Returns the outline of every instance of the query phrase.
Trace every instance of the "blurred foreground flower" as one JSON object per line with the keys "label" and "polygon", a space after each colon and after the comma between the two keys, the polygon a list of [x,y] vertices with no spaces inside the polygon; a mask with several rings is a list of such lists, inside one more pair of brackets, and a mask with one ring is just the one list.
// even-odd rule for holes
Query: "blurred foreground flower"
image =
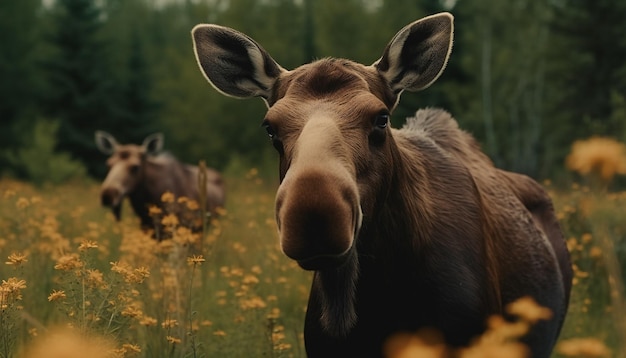
{"label": "blurred foreground flower", "polygon": [[529,297],[523,297],[504,307],[507,313],[518,317],[519,319],[513,322],[505,320],[502,316],[494,315],[487,320],[487,329],[481,336],[474,339],[470,346],[456,350],[447,346],[439,332],[430,330],[422,330],[414,334],[400,334],[392,336],[385,344],[385,356],[392,358],[414,358],[423,357],[442,358],[451,356],[461,358],[525,358],[530,356],[529,347],[518,341],[528,333],[532,325],[541,320],[551,319],[552,314],[550,310],[541,306],[533,299]]}
{"label": "blurred foreground flower", "polygon": [[90,336],[83,334],[71,329],[57,329],[51,331],[43,336],[37,338],[31,346],[27,347],[24,358],[39,358],[43,357],[50,358],[80,358],[84,357],[97,358],[112,358],[116,356],[114,343],[102,337]]}
{"label": "blurred foreground flower", "polygon": [[611,356],[611,351],[606,347],[604,343],[594,338],[573,338],[560,342],[556,348],[559,353],[569,357],[607,357]]}
{"label": "blurred foreground flower", "polygon": [[591,174],[598,175],[603,181],[607,182],[611,181],[616,174],[626,175],[626,145],[611,138],[599,137],[593,137],[586,140],[577,140],[572,146],[571,152],[566,159],[566,164],[567,168],[584,176]]}

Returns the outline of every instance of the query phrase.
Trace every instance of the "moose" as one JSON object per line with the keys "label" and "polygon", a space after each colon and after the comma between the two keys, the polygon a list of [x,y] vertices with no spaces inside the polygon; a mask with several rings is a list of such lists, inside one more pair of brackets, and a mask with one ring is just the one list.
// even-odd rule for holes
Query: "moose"
{"label": "moose", "polygon": [[[200,204],[200,198],[205,197],[205,209],[210,213],[215,214],[217,208],[224,206],[225,196],[225,190],[222,177],[215,169],[205,168],[203,173],[206,177],[206,188],[202,194],[199,188],[199,179],[200,169],[196,166],[181,163],[169,153],[162,152],[164,141],[163,133],[157,133],[147,136],[141,145],[131,144],[122,145],[109,133],[102,131],[96,131],[95,136],[96,146],[101,152],[110,156],[106,162],[109,168],[108,173],[102,184],[101,193],[101,205],[111,208],[115,217],[119,222],[121,215],[121,209],[124,198],[128,197],[133,210],[140,220],[140,225],[143,230],[155,229],[154,237],[161,239],[165,237],[161,231],[160,225],[155,225],[149,211],[150,206],[155,206],[164,212],[168,212],[166,205],[162,200],[162,195],[168,191],[178,198],[183,197],[195,200]],[[190,228],[195,230],[201,229],[201,225],[196,223],[189,223]]]}
{"label": "moose", "polygon": [[262,124],[279,156],[279,184],[274,205],[281,250],[303,269],[314,271],[304,327],[306,353],[311,357],[381,357],[383,342],[396,332],[413,332],[426,327],[438,330],[450,346],[462,348],[483,332],[489,315],[505,315],[504,306],[526,295],[553,312],[552,318],[536,324],[524,339],[533,357],[548,357],[556,342],[567,311],[572,279],[571,260],[547,191],[529,176],[497,169],[470,134],[460,129],[454,118],[444,110],[431,108],[418,110],[399,130],[390,126],[390,117],[403,91],[420,91],[430,86],[441,74],[452,52],[453,16],[446,12],[422,18],[402,28],[385,47],[381,57],[370,66],[346,59],[322,58],[288,71],[282,67],[252,38],[233,29],[213,24],[197,24],[191,31],[195,55],[202,74],[218,92],[236,98],[262,97],[268,108]]}

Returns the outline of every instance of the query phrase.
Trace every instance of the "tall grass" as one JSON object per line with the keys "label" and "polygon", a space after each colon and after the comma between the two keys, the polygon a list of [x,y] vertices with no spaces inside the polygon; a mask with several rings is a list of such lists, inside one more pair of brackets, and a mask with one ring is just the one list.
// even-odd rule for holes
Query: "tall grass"
{"label": "tall grass", "polygon": [[[104,339],[103,344],[95,344],[105,357],[305,357],[302,332],[304,315],[311,277],[280,253],[273,210],[275,183],[262,180],[254,169],[245,175],[228,177],[228,202],[221,216],[207,219],[205,234],[196,234],[179,225],[176,218],[156,215],[173,239],[159,242],[140,230],[138,221],[126,206],[120,223],[98,203],[98,184],[90,182],[77,182],[67,185],[36,188],[28,184],[6,179],[0,181],[0,280],[0,357],[34,357],[50,340],[50,334],[77,341]],[[576,186],[569,191],[551,191],[572,255],[576,275],[570,308],[562,333],[562,342],[555,356],[624,356],[626,338],[623,278],[626,273],[626,193],[609,194]],[[193,203],[181,198],[165,197],[171,203],[196,209]]]}

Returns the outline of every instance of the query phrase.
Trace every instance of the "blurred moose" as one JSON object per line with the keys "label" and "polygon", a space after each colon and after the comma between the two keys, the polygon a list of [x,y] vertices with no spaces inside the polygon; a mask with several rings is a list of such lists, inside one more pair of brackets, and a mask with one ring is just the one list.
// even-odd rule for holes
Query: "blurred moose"
{"label": "blurred moose", "polygon": [[[181,163],[169,153],[161,152],[164,144],[163,134],[158,133],[147,136],[141,145],[129,144],[119,144],[113,136],[103,131],[96,131],[95,136],[95,141],[99,151],[111,156],[106,160],[109,170],[101,189],[101,205],[111,208],[116,219],[120,220],[122,203],[125,197],[129,198],[133,210],[140,219],[142,230],[155,229],[155,237],[159,239],[163,238],[160,225],[154,222],[149,210],[150,206],[155,206],[165,213],[170,209],[162,199],[162,195],[167,192],[171,193],[177,198],[185,197],[200,203],[201,197],[205,197],[206,210],[214,215],[217,208],[224,206],[225,196],[225,191],[222,177],[216,170],[205,168],[206,186],[203,194],[199,188],[199,179],[200,169],[196,166]],[[195,230],[202,229],[201,220],[195,220],[190,223],[183,223]]]}

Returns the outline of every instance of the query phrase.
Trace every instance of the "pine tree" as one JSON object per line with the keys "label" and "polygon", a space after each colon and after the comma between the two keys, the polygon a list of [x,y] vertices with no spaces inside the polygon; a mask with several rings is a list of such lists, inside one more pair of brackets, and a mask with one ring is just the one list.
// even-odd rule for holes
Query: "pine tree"
{"label": "pine tree", "polygon": [[48,73],[49,88],[46,102],[48,116],[60,121],[57,150],[69,152],[75,158],[83,162],[91,175],[102,176],[106,169],[102,162],[102,156],[96,149],[93,137],[96,130],[106,128],[108,123],[116,120],[112,116],[112,110],[115,106],[115,90],[108,61],[108,43],[102,38],[100,33],[103,22],[103,13],[92,0],[58,0],[54,6],[52,17],[54,28],[50,41],[56,50],[54,55],[45,63]]}

